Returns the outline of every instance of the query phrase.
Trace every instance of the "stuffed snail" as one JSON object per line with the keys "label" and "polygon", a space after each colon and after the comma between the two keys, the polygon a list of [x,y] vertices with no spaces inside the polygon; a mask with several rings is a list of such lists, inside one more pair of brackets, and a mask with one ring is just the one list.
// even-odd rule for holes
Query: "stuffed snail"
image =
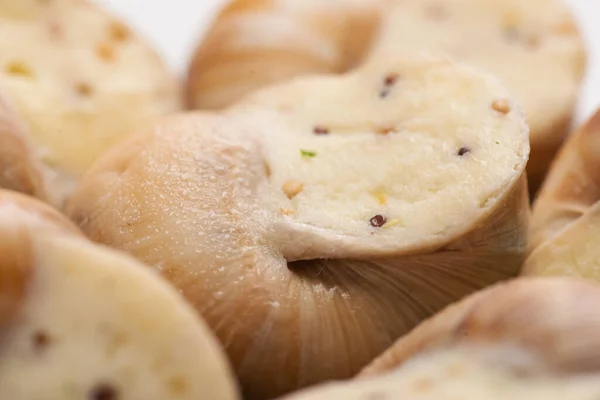
{"label": "stuffed snail", "polygon": [[187,89],[188,107],[200,109],[215,109],[229,105],[260,87],[284,81],[300,75],[329,74],[343,73],[364,63],[377,62],[383,64],[390,58],[404,57],[409,58],[424,51],[447,54],[460,61],[480,67],[498,76],[523,106],[531,129],[531,157],[527,168],[532,194],[540,186],[549,165],[570,127],[578,91],[586,69],[585,45],[572,14],[563,0],[341,0],[331,1],[309,0],[231,0],[219,15],[200,43],[189,68]]}
{"label": "stuffed snail", "polygon": [[8,104],[6,100],[0,95],[0,140],[2,144],[0,147],[0,188],[16,191],[25,194],[36,197],[40,199],[52,202],[47,191],[44,180],[44,172],[42,163],[38,159],[29,138],[25,133],[24,128],[18,119],[14,111]]}
{"label": "stuffed snail", "polygon": [[105,155],[84,177],[67,206],[67,213],[92,240],[126,251],[153,267],[183,292],[219,337],[234,365],[246,398],[271,398],[321,381],[350,377],[404,333],[446,305],[474,291],[517,274],[525,256],[529,213],[525,169],[529,152],[528,129],[520,109],[494,77],[443,59],[427,57],[366,66],[346,75],[300,79],[261,91],[221,113],[186,113],[164,119],[149,130],[142,130]]}
{"label": "stuffed snail", "polygon": [[[23,135],[27,136],[33,155],[43,163],[43,183],[53,205],[61,206],[82,173],[106,150],[140,125],[178,109],[180,105],[178,82],[167,70],[153,49],[126,25],[91,2],[80,0],[0,0],[0,93],[13,110],[20,123]],[[4,132],[0,132],[0,141],[5,142]],[[0,158],[0,167],[6,162]]]}
{"label": "stuffed snail", "polygon": [[0,190],[0,345],[0,398],[19,400],[39,399],[54,400],[77,399],[104,400],[198,399],[235,400],[239,398],[229,367],[214,337],[181,296],[163,280],[131,257],[89,242],[66,217],[39,201],[10,191]]}

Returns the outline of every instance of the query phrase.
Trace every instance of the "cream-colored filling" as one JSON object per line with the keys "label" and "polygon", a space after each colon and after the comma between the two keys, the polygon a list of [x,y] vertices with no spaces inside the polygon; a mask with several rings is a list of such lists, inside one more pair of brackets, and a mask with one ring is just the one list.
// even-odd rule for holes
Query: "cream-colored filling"
{"label": "cream-colored filling", "polygon": [[155,54],[136,36],[120,23],[92,4],[78,1],[37,2],[35,7],[28,2],[21,5],[28,18],[16,18],[17,4],[22,0],[5,0],[0,2],[0,86],[25,124],[42,159],[51,166],[78,175],[86,169],[107,149],[144,122],[177,108],[177,100],[174,85]]}
{"label": "cream-colored filling", "polygon": [[514,0],[492,1],[468,0],[402,0],[393,2],[393,6],[383,26],[378,43],[373,48],[371,56],[374,60],[382,61],[395,56],[406,56],[424,51],[445,52],[459,60],[480,67],[497,75],[505,84],[523,106],[532,128],[532,141],[548,141],[547,134],[571,112],[581,76],[583,45],[570,10],[561,1],[549,0]]}
{"label": "cream-colored filling", "polygon": [[424,70],[409,67],[366,72],[335,78],[301,79],[282,87],[263,91],[244,104],[233,108],[234,115],[259,132],[268,178],[268,186],[258,191],[262,202],[270,209],[279,211],[284,221],[274,230],[286,240],[300,231],[317,235],[340,235],[346,241],[360,241],[364,246],[399,247],[456,234],[496,204],[506,189],[519,177],[528,156],[528,131],[519,108],[504,91],[480,77],[442,62]]}
{"label": "cream-colored filling", "polygon": [[[234,399],[233,388],[223,360],[212,337],[205,331],[195,315],[171,289],[163,285],[150,273],[126,258],[95,247],[81,240],[61,239],[39,239],[33,251],[35,265],[21,314],[3,335],[0,351],[0,399],[42,399],[53,400],[107,398],[139,400],[146,399]],[[97,393],[113,393],[115,397],[103,397]]]}

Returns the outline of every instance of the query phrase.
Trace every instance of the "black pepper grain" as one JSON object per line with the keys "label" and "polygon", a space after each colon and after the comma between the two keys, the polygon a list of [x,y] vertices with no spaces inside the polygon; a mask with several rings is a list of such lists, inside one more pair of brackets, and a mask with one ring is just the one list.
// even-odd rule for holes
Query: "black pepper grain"
{"label": "black pepper grain", "polygon": [[471,152],[471,150],[467,147],[462,147],[458,150],[457,154],[462,157],[463,156]]}
{"label": "black pepper grain", "polygon": [[393,86],[395,85],[399,78],[398,74],[393,73],[388,75],[384,78],[383,84],[383,88],[380,93],[380,97],[383,98],[387,97],[390,93]]}
{"label": "black pepper grain", "polygon": [[370,222],[371,226],[376,227],[381,227],[387,222],[387,218],[385,216],[381,215],[378,214],[371,218],[369,222]]}
{"label": "black pepper grain", "polygon": [[47,332],[43,331],[40,330],[35,332],[32,338],[32,342],[35,349],[39,351],[43,350],[49,345],[51,340],[50,336]]}
{"label": "black pepper grain", "polygon": [[314,134],[319,135],[326,135],[330,133],[329,129],[326,128],[321,126],[315,126],[313,130]]}
{"label": "black pepper grain", "polygon": [[98,385],[90,391],[89,400],[118,400],[119,398],[118,391],[112,386],[104,383]]}
{"label": "black pepper grain", "polygon": [[388,75],[385,78],[384,83],[386,86],[390,86],[396,83],[399,77],[398,74],[393,73]]}

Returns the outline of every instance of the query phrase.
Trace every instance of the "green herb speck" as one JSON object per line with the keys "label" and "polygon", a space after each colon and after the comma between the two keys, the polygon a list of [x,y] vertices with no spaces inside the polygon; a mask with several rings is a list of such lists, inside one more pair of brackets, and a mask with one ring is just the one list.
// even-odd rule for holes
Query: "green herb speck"
{"label": "green herb speck", "polygon": [[498,141],[494,142],[498,145],[499,145],[499,142]]}
{"label": "green herb speck", "polygon": [[302,149],[300,150],[302,158],[303,157],[306,157],[311,158],[316,156],[317,154],[315,151]]}

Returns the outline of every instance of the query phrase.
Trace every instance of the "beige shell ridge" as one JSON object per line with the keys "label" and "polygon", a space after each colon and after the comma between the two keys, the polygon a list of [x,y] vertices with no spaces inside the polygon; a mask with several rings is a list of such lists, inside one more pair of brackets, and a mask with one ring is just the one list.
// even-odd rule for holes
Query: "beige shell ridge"
{"label": "beige shell ridge", "polygon": [[[2,238],[0,241],[0,332],[3,332],[6,327],[14,318],[19,311],[24,298],[31,267],[30,244],[30,240],[22,226],[15,224],[12,218],[2,222]],[[8,206],[2,203],[0,210]]]}
{"label": "beige shell ridge", "polygon": [[[36,1],[32,0],[0,0],[0,92],[10,105],[19,121],[21,134],[28,143],[30,157],[41,161],[43,183],[49,197],[44,199],[60,207],[73,189],[78,179],[101,154],[141,125],[181,108],[179,83],[149,43],[120,20],[92,2],[79,0]],[[11,149],[1,150],[16,152],[21,143],[11,143]],[[27,176],[17,177],[21,186],[27,185]],[[0,165],[1,170],[15,170],[18,166]],[[0,154],[0,162],[5,162],[7,156]],[[25,163],[25,155],[20,162]]]}
{"label": "beige shell ridge", "polygon": [[111,399],[193,399],[238,400],[237,388],[224,355],[212,334],[184,300],[172,287],[131,257],[89,242],[67,218],[40,201],[8,191],[0,191],[0,351],[0,399],[36,399],[63,400],[67,398]]}
{"label": "beige shell ridge", "polygon": [[600,301],[600,287],[582,280],[570,278],[522,278],[483,290],[451,306],[423,323],[409,334],[402,338],[371,364],[355,380],[328,384],[310,389],[285,398],[297,400],[341,400],[392,399],[402,397],[425,399],[448,399],[458,397],[466,399],[507,399],[526,398],[561,399],[565,398],[596,399],[600,393],[598,375],[600,371],[600,355],[597,351],[600,325],[596,310]]}
{"label": "beige shell ridge", "polygon": [[[517,274],[525,256],[529,211],[524,171],[529,152],[528,130],[521,110],[497,80],[474,69],[433,57],[375,65],[346,75],[298,79],[257,93],[220,113],[187,113],[164,119],[151,129],[141,131],[105,155],[86,175],[67,206],[67,213],[92,240],[126,251],[152,267],[180,289],[220,339],[236,371],[246,398],[267,399],[327,380],[349,378],[418,323],[450,303],[484,287]],[[497,102],[505,104],[507,109],[497,111]]]}
{"label": "beige shell ridge", "polygon": [[0,188],[11,190],[36,197],[43,200],[52,201],[48,196],[45,183],[43,166],[36,157],[32,145],[29,141],[22,125],[19,121],[13,110],[2,96],[0,96],[0,141],[2,145],[0,148]]}
{"label": "beige shell ridge", "polygon": [[527,260],[522,273],[527,276],[570,276],[590,279],[598,281],[600,268],[600,244],[598,240],[600,229],[600,182],[598,172],[600,165],[600,111],[597,111],[592,117],[572,134],[561,150],[553,164],[546,181],[533,207],[530,246],[531,253]]}
{"label": "beige shell ridge", "polygon": [[381,9],[385,2],[381,0],[335,0],[331,1],[309,0],[293,1],[271,0],[231,0],[224,6],[200,41],[189,65],[186,86],[188,107],[195,109],[221,109],[236,102],[241,98],[258,89],[303,75],[342,73],[356,66],[365,56],[371,44],[375,40],[381,19]]}
{"label": "beige shell ridge", "polygon": [[10,190],[0,189],[0,331],[11,324],[19,312],[26,297],[28,284],[32,273],[33,265],[31,230],[42,232],[46,234],[84,237],[80,230],[66,217],[48,205],[29,196]]}

